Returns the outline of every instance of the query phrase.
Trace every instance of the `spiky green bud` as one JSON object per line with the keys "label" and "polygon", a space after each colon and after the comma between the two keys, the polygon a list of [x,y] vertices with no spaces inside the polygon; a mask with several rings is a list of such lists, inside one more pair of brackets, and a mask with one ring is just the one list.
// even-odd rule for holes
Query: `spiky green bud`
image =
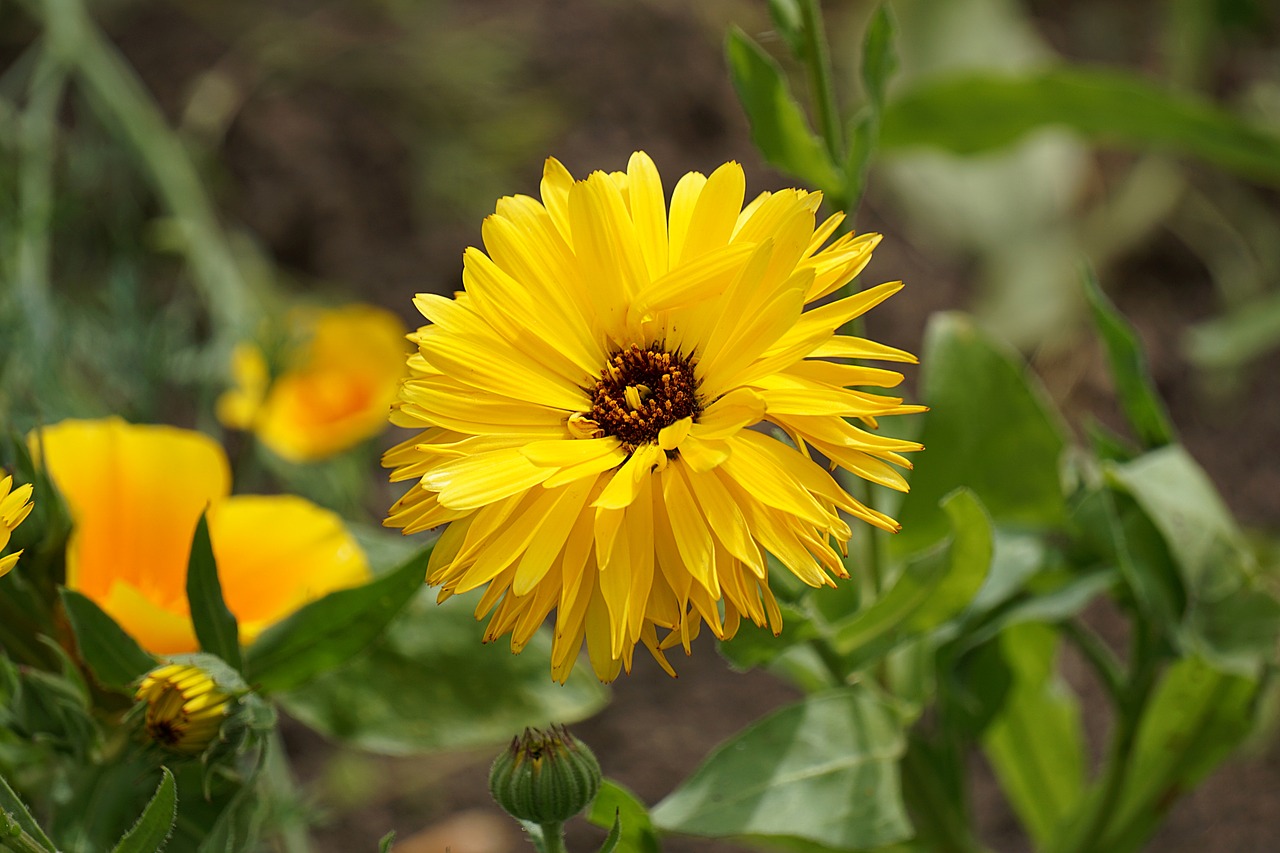
{"label": "spiky green bud", "polygon": [[490,791],[496,802],[514,818],[541,824],[558,824],[580,813],[594,798],[600,787],[601,773],[598,761],[589,748],[571,735],[565,727],[553,725],[548,731],[526,728],[494,762],[490,774]]}

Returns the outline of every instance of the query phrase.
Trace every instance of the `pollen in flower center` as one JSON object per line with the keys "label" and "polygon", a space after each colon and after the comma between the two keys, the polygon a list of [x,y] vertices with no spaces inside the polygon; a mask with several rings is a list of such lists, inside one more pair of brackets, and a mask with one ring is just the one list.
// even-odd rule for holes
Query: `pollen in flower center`
{"label": "pollen in flower center", "polygon": [[696,381],[691,358],[665,350],[661,344],[652,344],[647,349],[635,345],[613,353],[593,388],[588,388],[593,404],[588,416],[604,434],[618,438],[629,453],[642,444],[656,443],[662,429],[686,417],[697,417],[702,408],[696,390]]}

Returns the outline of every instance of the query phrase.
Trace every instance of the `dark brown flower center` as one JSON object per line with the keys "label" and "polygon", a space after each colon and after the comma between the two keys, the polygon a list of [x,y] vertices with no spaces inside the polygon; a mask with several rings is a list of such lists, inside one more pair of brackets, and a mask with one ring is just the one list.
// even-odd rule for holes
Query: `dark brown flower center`
{"label": "dark brown flower center", "polygon": [[629,453],[642,444],[656,443],[662,429],[686,417],[697,417],[702,409],[696,390],[697,385],[691,360],[677,352],[669,352],[658,343],[643,349],[636,345],[614,353],[590,392],[593,404],[589,417],[606,434],[618,438]]}

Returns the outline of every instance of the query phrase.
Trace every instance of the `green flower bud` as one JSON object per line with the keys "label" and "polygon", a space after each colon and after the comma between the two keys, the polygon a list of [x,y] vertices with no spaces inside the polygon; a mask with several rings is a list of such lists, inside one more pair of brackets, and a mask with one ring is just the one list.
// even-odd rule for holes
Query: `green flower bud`
{"label": "green flower bud", "polygon": [[490,775],[490,791],[495,800],[504,810],[517,819],[542,824],[562,823],[582,811],[594,798],[600,787],[601,773],[598,761],[589,748],[571,735],[565,727],[553,725],[549,731],[526,728],[494,762]]}

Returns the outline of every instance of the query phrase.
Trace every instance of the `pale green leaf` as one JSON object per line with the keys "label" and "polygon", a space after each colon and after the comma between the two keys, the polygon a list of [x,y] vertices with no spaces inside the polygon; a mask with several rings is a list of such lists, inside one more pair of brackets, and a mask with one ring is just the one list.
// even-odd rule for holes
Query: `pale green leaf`
{"label": "pale green leaf", "polygon": [[1190,790],[1236,748],[1253,728],[1253,703],[1258,686],[1254,680],[1221,672],[1203,660],[1187,657],[1167,670],[1143,716],[1127,781],[1117,800],[1109,806],[1108,828],[1097,846],[1101,850],[1135,850],[1148,836],[1179,795]]}
{"label": "pale green leaf", "polygon": [[1006,146],[1041,127],[1066,127],[1095,142],[1137,150],[1149,150],[1196,157],[1239,175],[1271,183],[1280,183],[1280,136],[1247,123],[1194,96],[1173,91],[1136,76],[1117,71],[1063,67],[1019,76],[980,73],[942,76],[921,85],[891,102],[885,109],[880,143],[883,149],[933,147],[960,154],[975,154]]}
{"label": "pale green leaf", "polygon": [[1063,819],[1080,804],[1084,788],[1084,760],[1086,755],[1078,701],[1054,671],[1058,644],[1057,632],[1045,624],[1028,623],[1007,629],[1000,637],[1000,645],[1013,677],[1004,706],[987,727],[983,742],[985,752],[1009,801],[1037,846],[1043,848],[1053,837]]}
{"label": "pale green leaf", "polygon": [[901,798],[898,763],[906,745],[898,715],[867,687],[856,685],[811,697],[768,716],[718,747],[690,777],[652,811],[654,823],[665,830],[712,837],[742,836],[802,840],[841,849],[864,849],[902,841],[912,835]]}
{"label": "pale green leaf", "polygon": [[661,846],[647,809],[633,793],[615,782],[605,779],[586,817],[592,824],[604,828],[616,827],[618,834],[614,853],[660,853]]}
{"label": "pale green leaf", "polygon": [[1059,459],[1064,447],[1064,429],[1040,385],[1017,354],[983,334],[968,317],[957,314],[939,314],[930,321],[922,358],[921,401],[929,406],[920,440],[927,449],[916,458],[910,489],[898,515],[903,530],[889,541],[894,554],[907,555],[929,546],[947,534],[948,518],[939,508],[940,498],[960,486],[972,489],[997,525],[1028,528],[1056,528],[1064,522],[1066,513],[1059,476]]}

